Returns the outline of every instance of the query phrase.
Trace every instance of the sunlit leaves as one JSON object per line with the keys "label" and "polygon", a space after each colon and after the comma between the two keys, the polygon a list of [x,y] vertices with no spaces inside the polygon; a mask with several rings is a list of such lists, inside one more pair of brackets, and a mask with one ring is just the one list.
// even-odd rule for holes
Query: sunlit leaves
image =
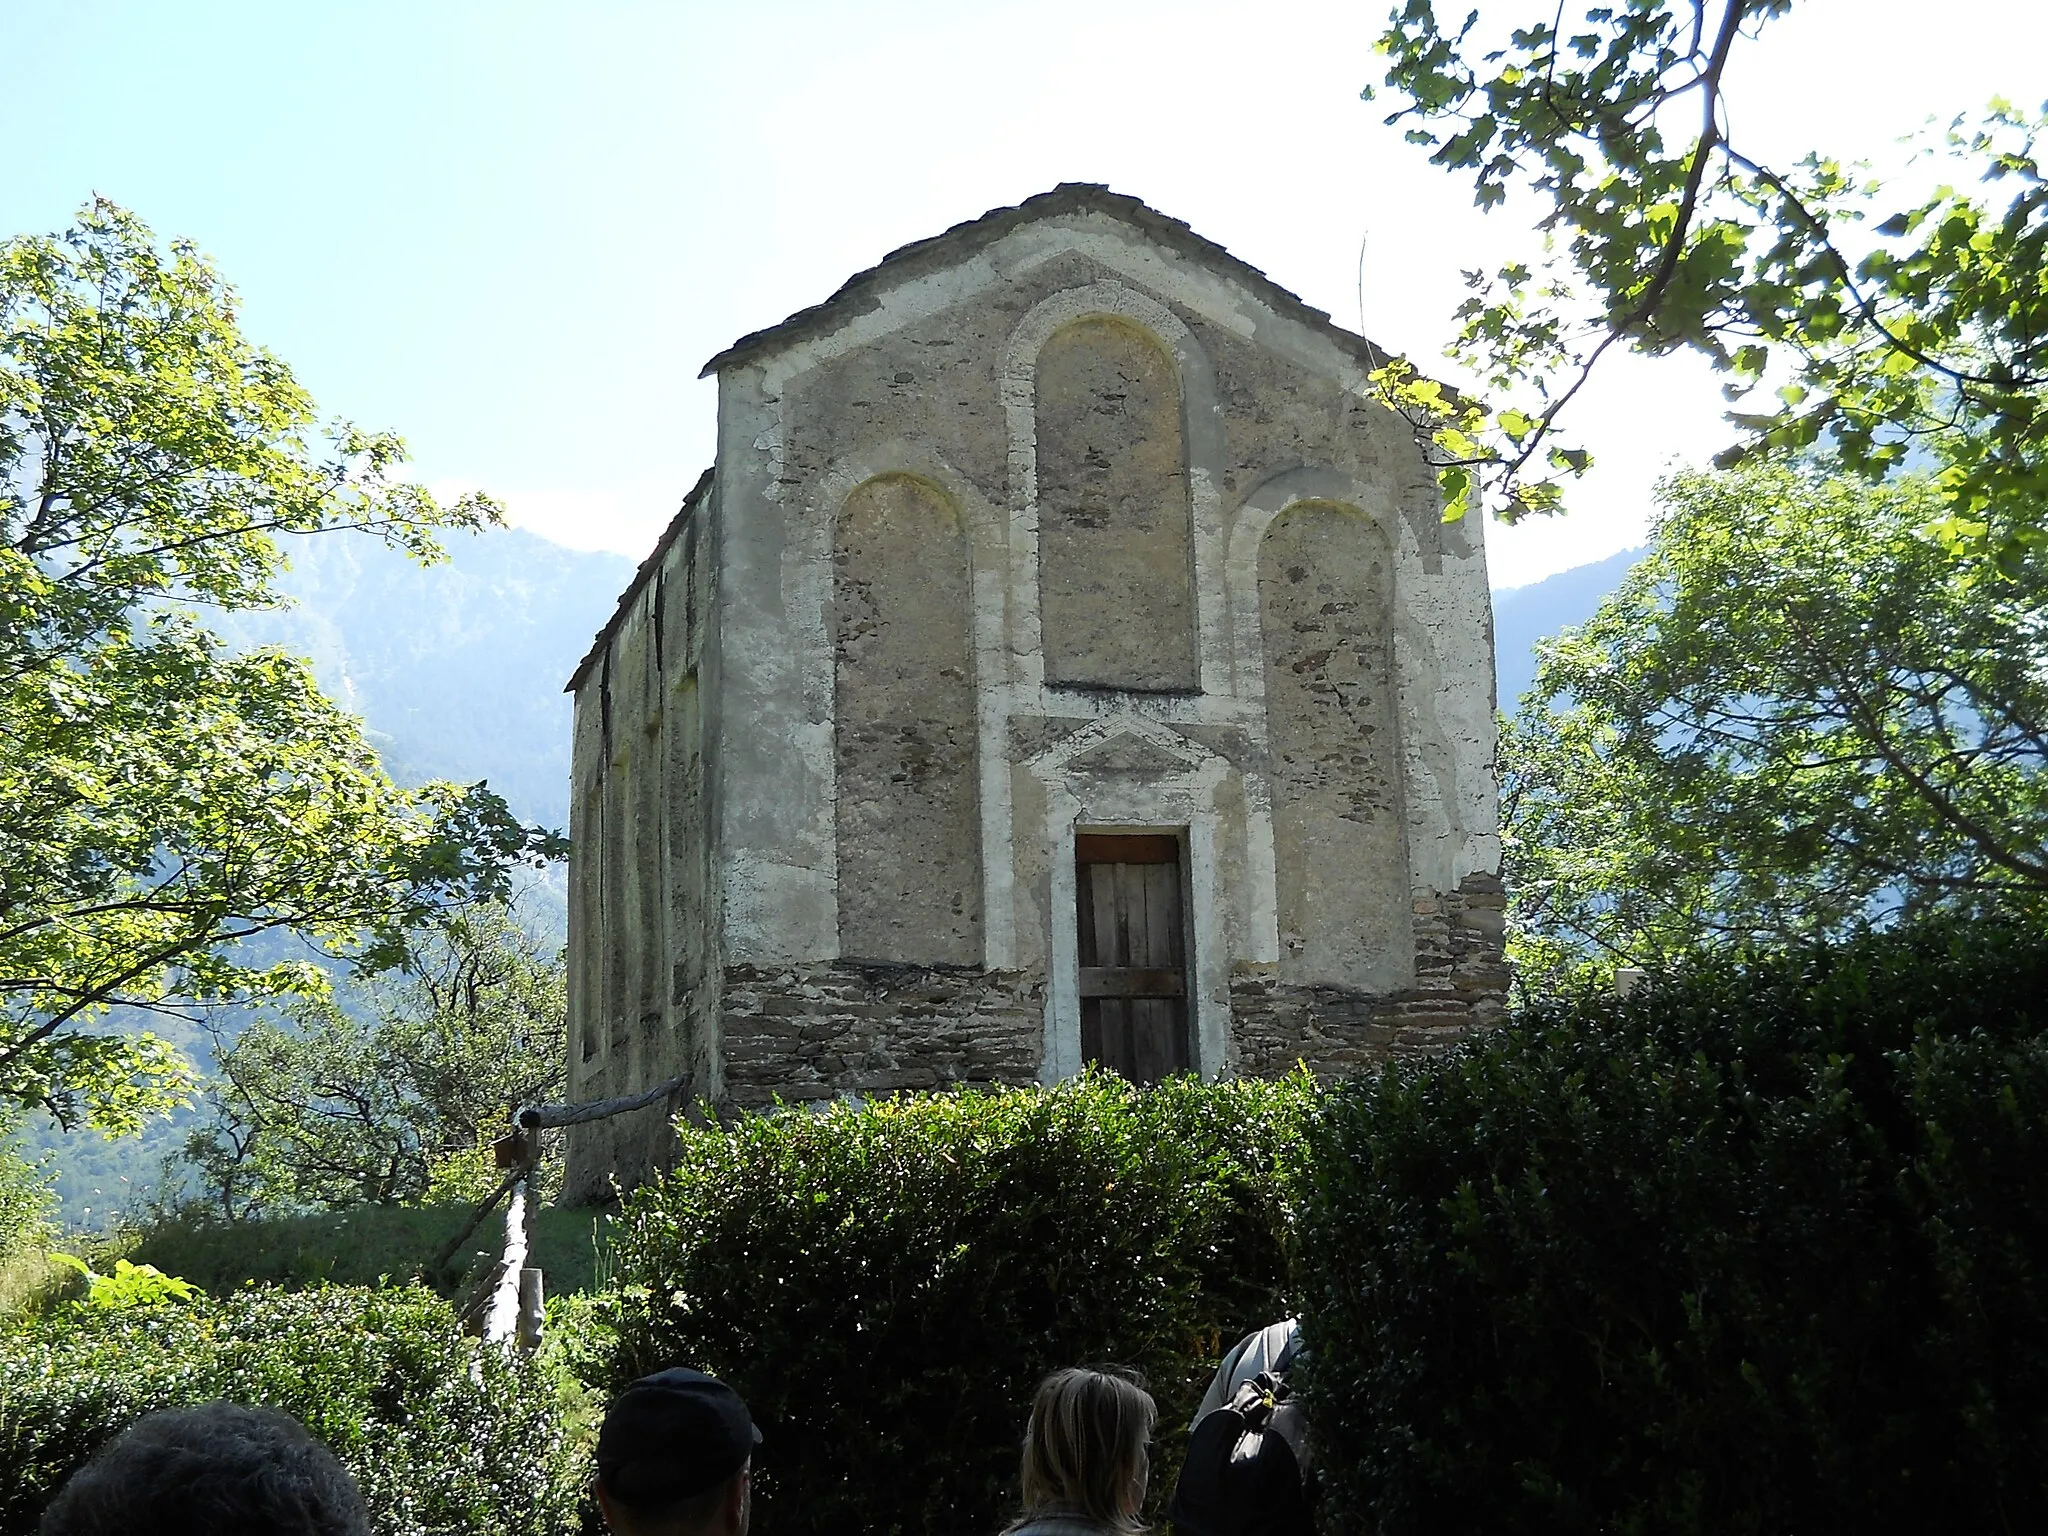
{"label": "sunlit leaves", "polygon": [[1720,101],[1726,75],[1791,0],[1629,0],[1578,12],[1534,11],[1502,41],[1480,40],[1469,15],[1452,28],[1427,3],[1397,6],[1378,44],[1396,122],[1443,167],[1472,176],[1476,202],[1490,208],[1518,188],[1533,195],[1553,261],[1541,274],[1511,268],[1460,309],[1450,356],[1477,380],[1490,405],[1473,407],[1477,451],[1441,461],[1498,506],[1533,504],[1523,480],[1545,457],[1562,406],[1612,345],[1651,353],[1692,349],[1729,375],[1728,398],[1739,400],[1771,370],[1782,385],[1774,410],[1732,413],[1739,436],[1717,463],[1825,444],[1847,472],[1878,482],[1910,462],[1957,470],[1939,484],[1958,512],[1984,515],[1991,545],[2026,543],[2041,526],[2048,439],[2038,399],[2048,362],[2048,206],[2035,144],[2045,120],[1995,100],[1976,119],[1959,119],[1928,149],[1957,159],[1957,183],[1904,210],[1861,171],[1817,151],[1790,168],[1761,165],[1734,139]]}
{"label": "sunlit leaves", "polygon": [[1511,833],[1507,857],[1525,966],[1537,971],[1584,962],[1643,964],[1708,939],[1829,934],[1902,907],[1967,905],[1995,897],[2048,896],[2048,576],[2038,553],[2008,565],[1983,556],[1982,527],[1947,513],[1941,489],[1922,476],[1874,491],[1859,480],[1766,463],[1725,475],[1684,475],[1665,485],[1651,551],[1591,620],[1546,647],[1535,686],[1503,736],[1504,798]]}
{"label": "sunlit leaves", "polygon": [[419,1202],[435,1192],[437,1171],[507,1130],[518,1107],[557,1098],[567,1069],[565,974],[559,947],[536,939],[504,906],[484,905],[451,914],[416,936],[407,970],[363,982],[348,1011],[327,996],[295,1000],[278,1017],[258,1020],[223,1050],[209,1095],[213,1122],[189,1138],[188,1153],[201,1175],[200,1211],[229,1219],[315,1208]]}
{"label": "sunlit leaves", "polygon": [[438,557],[437,532],[495,523],[496,509],[479,497],[446,506],[397,476],[403,444],[343,423],[316,430],[311,402],[282,363],[240,335],[234,295],[189,245],[162,250],[137,218],[97,201],[65,235],[0,241],[0,1098],[119,1132],[186,1096],[191,1070],[159,1038],[105,1029],[111,1007],[162,1010],[247,994],[318,993],[325,974],[306,961],[254,963],[234,940],[286,929],[372,965],[402,959],[406,930],[449,900],[501,890],[510,864],[557,855],[560,842],[522,828],[483,786],[401,790],[386,777],[358,722],[322,698],[303,665],[273,651],[228,656],[185,610],[191,605],[243,608],[275,604],[286,535],[361,528],[425,560]]}

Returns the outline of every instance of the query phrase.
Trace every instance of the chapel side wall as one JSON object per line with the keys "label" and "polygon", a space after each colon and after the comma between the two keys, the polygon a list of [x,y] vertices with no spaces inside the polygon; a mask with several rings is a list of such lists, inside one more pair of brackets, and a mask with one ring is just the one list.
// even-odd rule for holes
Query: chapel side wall
{"label": "chapel side wall", "polygon": [[569,974],[569,1101],[578,1102],[636,1093],[688,1071],[693,1082],[664,1104],[568,1129],[564,1200],[573,1203],[608,1199],[614,1178],[626,1186],[667,1164],[673,1141],[668,1118],[698,1097],[716,1097],[716,1060],[710,1023],[716,1008],[715,896],[710,881],[706,695],[702,675],[709,626],[711,562],[702,557],[711,512],[705,496],[690,510],[577,691],[572,766]]}

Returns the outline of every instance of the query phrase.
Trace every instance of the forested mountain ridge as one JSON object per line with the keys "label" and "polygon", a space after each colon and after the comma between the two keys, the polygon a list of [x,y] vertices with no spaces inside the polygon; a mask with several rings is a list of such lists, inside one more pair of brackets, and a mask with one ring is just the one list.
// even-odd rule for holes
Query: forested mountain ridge
{"label": "forested mountain ridge", "polygon": [[1647,551],[1633,547],[1591,564],[1572,568],[1526,586],[1496,590],[1493,596],[1498,708],[1511,716],[1535,678],[1537,646],[1566,628],[1586,622]]}
{"label": "forested mountain ridge", "polygon": [[448,563],[424,568],[374,540],[343,534],[300,540],[281,586],[298,601],[291,608],[218,616],[215,628],[235,646],[275,645],[311,660],[324,691],[365,720],[392,776],[402,782],[487,780],[523,819],[565,828],[572,705],[563,685],[630,578],[635,564],[624,555],[570,550],[521,529],[447,539]]}

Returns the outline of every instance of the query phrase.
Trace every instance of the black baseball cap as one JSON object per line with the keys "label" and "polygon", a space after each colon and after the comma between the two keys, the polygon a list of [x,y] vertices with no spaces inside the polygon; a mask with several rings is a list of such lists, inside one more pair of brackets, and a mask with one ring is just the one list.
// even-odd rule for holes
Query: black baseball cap
{"label": "black baseball cap", "polygon": [[692,1369],[673,1368],[634,1381],[613,1400],[606,1414],[596,1445],[596,1465],[605,1492],[632,1507],[654,1508],[704,1493],[731,1478],[747,1461],[761,1437],[740,1397],[725,1383]]}

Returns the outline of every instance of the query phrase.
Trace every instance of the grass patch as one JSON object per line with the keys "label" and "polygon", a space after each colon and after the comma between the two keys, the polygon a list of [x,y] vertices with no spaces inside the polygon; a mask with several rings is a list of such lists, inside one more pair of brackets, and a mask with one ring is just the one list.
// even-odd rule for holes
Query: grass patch
{"label": "grass patch", "polygon": [[39,1305],[47,1295],[61,1288],[71,1276],[71,1272],[51,1262],[41,1246],[24,1246],[0,1256],[0,1318],[5,1318]]}
{"label": "grass patch", "polygon": [[[461,1226],[469,1207],[367,1207],[345,1211],[226,1225],[169,1220],[144,1231],[130,1258],[189,1280],[211,1293],[226,1293],[250,1282],[292,1289],[326,1284],[367,1285],[412,1280]],[[609,1216],[591,1209],[547,1209],[537,1215],[532,1261],[543,1269],[550,1296],[593,1290],[600,1276],[602,1231]],[[494,1259],[504,1240],[501,1215],[484,1221],[449,1275],[431,1277],[443,1284],[458,1283],[476,1266]]]}

